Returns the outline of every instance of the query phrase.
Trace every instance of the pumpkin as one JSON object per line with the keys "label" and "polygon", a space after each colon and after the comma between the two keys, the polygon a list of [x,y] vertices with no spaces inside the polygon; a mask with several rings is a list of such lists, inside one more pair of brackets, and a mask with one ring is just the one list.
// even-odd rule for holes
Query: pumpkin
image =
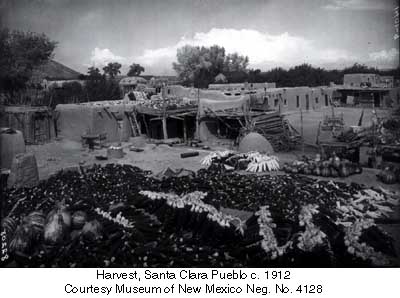
{"label": "pumpkin", "polygon": [[332,167],[330,170],[331,172],[331,177],[335,177],[333,178],[339,177],[339,173],[337,169],[336,171],[336,169]]}
{"label": "pumpkin", "polygon": [[56,207],[51,211],[50,212],[47,217],[47,221],[51,221],[51,218],[55,216],[56,214],[60,214],[61,215],[65,226],[67,227],[71,227],[71,216],[66,207],[64,204],[65,203],[57,203]]}
{"label": "pumpkin", "polygon": [[347,165],[348,164],[342,163],[339,169],[339,176],[342,177],[347,177],[351,174],[350,173],[349,169]]}
{"label": "pumpkin", "polygon": [[23,223],[31,227],[34,239],[37,240],[41,238],[43,234],[45,223],[45,218],[44,214],[40,211],[36,211],[32,212],[27,216],[23,219]]}
{"label": "pumpkin", "polygon": [[16,220],[10,217],[5,217],[1,222],[1,228],[2,232],[4,229],[6,232],[7,237],[10,239],[14,233],[17,227],[17,223]]}
{"label": "pumpkin", "polygon": [[335,156],[333,160],[333,164],[332,164],[334,168],[339,169],[339,168],[341,165],[341,161],[339,157]]}
{"label": "pumpkin", "polygon": [[303,170],[303,173],[307,175],[310,175],[312,172],[311,168],[309,166],[305,166]]}
{"label": "pumpkin", "polygon": [[68,228],[65,223],[63,217],[62,213],[63,212],[59,211],[56,213],[47,219],[48,220],[44,229],[44,238],[47,243],[54,245],[62,242],[65,236],[66,231]]}
{"label": "pumpkin", "polygon": [[81,229],[85,224],[87,220],[87,214],[83,211],[77,211],[73,213],[72,218],[72,227],[75,229]]}
{"label": "pumpkin", "polygon": [[395,173],[388,168],[385,169],[385,170],[381,172],[378,176],[383,183],[388,184],[392,184],[396,183],[396,177]]}
{"label": "pumpkin", "polygon": [[18,253],[28,253],[32,245],[33,233],[32,229],[28,225],[24,224],[21,224],[16,230],[14,236],[9,245],[9,248],[11,252]]}
{"label": "pumpkin", "polygon": [[321,176],[321,167],[317,165],[314,169],[313,172],[313,174],[317,176]]}
{"label": "pumpkin", "polygon": [[329,163],[327,162],[323,162],[323,166],[321,170],[321,176],[325,177],[329,177],[331,174],[330,168],[329,167]]}
{"label": "pumpkin", "polygon": [[83,226],[82,230],[82,234],[86,240],[94,241],[100,239],[102,236],[102,227],[100,223],[96,220],[91,220],[93,221],[88,222]]}

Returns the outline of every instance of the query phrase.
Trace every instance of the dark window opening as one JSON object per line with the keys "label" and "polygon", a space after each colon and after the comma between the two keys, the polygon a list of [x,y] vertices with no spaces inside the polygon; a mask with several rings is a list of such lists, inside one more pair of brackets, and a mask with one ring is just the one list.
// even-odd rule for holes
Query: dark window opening
{"label": "dark window opening", "polygon": [[319,102],[319,98],[317,96],[315,99],[315,103],[318,104]]}
{"label": "dark window opening", "polygon": [[300,101],[299,96],[296,96],[296,107],[299,108],[300,106]]}

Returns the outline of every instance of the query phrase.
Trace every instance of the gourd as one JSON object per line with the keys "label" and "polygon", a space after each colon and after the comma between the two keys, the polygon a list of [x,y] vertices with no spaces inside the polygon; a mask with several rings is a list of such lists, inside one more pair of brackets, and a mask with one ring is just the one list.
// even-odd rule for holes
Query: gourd
{"label": "gourd", "polygon": [[9,245],[9,248],[11,252],[16,253],[28,253],[32,245],[33,233],[32,229],[28,225],[24,224],[21,224],[16,230],[14,236]]}
{"label": "gourd", "polygon": [[32,232],[33,240],[40,240],[38,239],[42,238],[45,224],[45,217],[42,211],[33,211],[27,216],[23,219],[23,224],[27,225],[28,226],[32,229]]}
{"label": "gourd", "polygon": [[388,184],[392,184],[396,183],[396,177],[395,173],[388,168],[385,169],[385,170],[381,172],[378,176],[383,183]]}
{"label": "gourd", "polygon": [[17,223],[16,220],[11,217],[5,217],[1,222],[1,228],[2,232],[4,229],[6,232],[7,237],[10,238],[14,233],[17,227]]}
{"label": "gourd", "polygon": [[83,226],[82,230],[82,234],[86,240],[94,241],[100,239],[102,236],[102,226],[97,220],[93,220],[89,222],[88,222]]}
{"label": "gourd", "polygon": [[65,234],[68,228],[64,221],[63,216],[61,210],[58,210],[57,212],[48,217],[48,218],[44,231],[44,238],[46,242],[53,245],[58,244],[62,242],[65,236]]}
{"label": "gourd", "polygon": [[55,205],[57,206],[48,214],[48,221],[57,214],[60,214],[66,227],[71,227],[71,215],[67,209],[63,202],[59,202]]}
{"label": "gourd", "polygon": [[350,173],[349,169],[345,163],[342,163],[339,169],[339,173],[340,177],[347,177],[351,174]]}
{"label": "gourd", "polygon": [[331,177],[338,177],[339,175],[338,169],[337,171],[335,168],[332,168],[330,169],[331,173]]}
{"label": "gourd", "polygon": [[313,173],[313,174],[317,176],[321,176],[321,169],[319,165],[317,165],[314,170]]}
{"label": "gourd", "polygon": [[341,165],[341,161],[339,157],[335,156],[333,159],[333,164],[332,164],[334,168],[339,169],[339,168]]}
{"label": "gourd", "polygon": [[312,171],[309,166],[305,166],[303,170],[303,173],[307,175],[309,175],[313,172]]}
{"label": "gourd", "polygon": [[73,213],[72,218],[72,227],[75,229],[81,229],[85,224],[87,220],[87,214],[83,211],[77,211]]}
{"label": "gourd", "polygon": [[323,166],[321,172],[321,176],[325,177],[329,177],[331,174],[331,172],[329,166],[329,162],[323,162]]}

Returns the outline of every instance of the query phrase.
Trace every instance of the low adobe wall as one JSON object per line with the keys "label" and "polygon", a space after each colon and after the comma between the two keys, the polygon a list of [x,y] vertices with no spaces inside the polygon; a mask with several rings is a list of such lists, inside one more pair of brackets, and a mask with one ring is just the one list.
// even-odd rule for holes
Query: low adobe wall
{"label": "low adobe wall", "polygon": [[120,130],[118,122],[118,118],[122,119],[122,115],[119,115],[120,112],[113,111],[109,108],[100,106],[94,106],[74,104],[68,104],[64,105],[57,105],[56,110],[59,114],[57,121],[58,134],[65,138],[76,141],[81,141],[81,136],[87,133],[94,134],[106,133],[108,142],[115,142],[120,140]]}

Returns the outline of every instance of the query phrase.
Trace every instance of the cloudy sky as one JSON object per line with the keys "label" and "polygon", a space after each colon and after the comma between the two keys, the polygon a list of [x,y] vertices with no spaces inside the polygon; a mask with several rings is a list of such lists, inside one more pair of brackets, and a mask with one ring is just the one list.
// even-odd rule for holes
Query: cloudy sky
{"label": "cloudy sky", "polygon": [[133,62],[142,64],[146,69],[146,74],[174,74],[171,64],[176,58],[176,49],[186,44],[210,46],[216,44],[224,46],[227,52],[236,52],[250,57],[250,67],[266,70],[276,66],[288,67],[305,62],[329,68],[346,66],[358,62],[382,68],[397,66],[399,59],[399,40],[394,39],[395,30],[394,9],[398,0],[195,0],[0,0],[0,24],[9,28],[42,32],[59,42],[55,55],[56,60],[84,73],[88,66],[95,65],[99,67],[110,61],[118,61],[124,65],[124,70]]}

